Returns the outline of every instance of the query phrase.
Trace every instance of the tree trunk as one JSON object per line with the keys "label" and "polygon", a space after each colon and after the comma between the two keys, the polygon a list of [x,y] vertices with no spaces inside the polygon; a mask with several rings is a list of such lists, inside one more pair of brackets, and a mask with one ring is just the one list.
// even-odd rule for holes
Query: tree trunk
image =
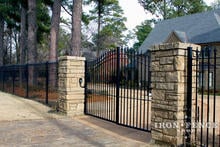
{"label": "tree trunk", "polygon": [[53,62],[57,60],[57,46],[58,42],[59,28],[60,20],[61,4],[61,0],[55,0],[53,6],[53,10],[51,23],[50,38],[50,44],[49,61],[52,62]]}
{"label": "tree trunk", "polygon": [[[23,65],[26,63],[26,59],[27,43],[27,26],[26,28],[27,20],[27,9],[22,3],[21,6],[21,20],[20,35],[20,64]],[[23,80],[25,73],[24,75],[25,71],[25,68],[24,67],[20,69],[20,74],[19,72],[20,79],[19,77],[20,81],[20,87],[23,87],[22,82],[23,84]]]}
{"label": "tree trunk", "polygon": [[[36,63],[37,57],[37,30],[36,13],[36,0],[28,0],[28,45],[27,43],[28,51],[28,63]],[[34,85],[35,81],[34,71],[35,71],[33,66],[29,66],[29,83],[31,86]]]}
{"label": "tree trunk", "polygon": [[9,41],[10,39],[9,44],[9,64],[12,64],[12,42],[13,44],[12,39],[12,28],[9,28]]}
{"label": "tree trunk", "polygon": [[4,34],[4,21],[2,16],[0,14],[0,56],[1,54],[0,59],[0,66],[4,65],[3,64],[3,54],[4,50],[3,52],[4,48],[3,50],[3,44],[4,40],[3,42]]}
{"label": "tree trunk", "polygon": [[21,26],[20,31],[21,35],[20,38],[21,36],[20,41],[20,64],[25,64],[26,61],[25,60],[26,58],[25,53],[27,49],[27,30],[26,26],[27,18],[26,20],[27,14],[27,10],[22,4],[21,7]]}
{"label": "tree trunk", "polygon": [[[51,25],[50,36],[50,45],[49,58],[49,62],[56,62],[57,60],[57,47],[58,43],[59,29],[60,20],[61,4],[61,0],[55,0],[53,5]],[[49,83],[53,88],[56,84],[56,68],[56,64],[49,64]]]}
{"label": "tree trunk", "polygon": [[164,7],[163,5],[163,18],[164,20],[167,19],[166,4],[166,0],[164,0],[163,3]]}
{"label": "tree trunk", "polygon": [[81,25],[82,9],[82,0],[73,0],[72,22],[72,48],[70,54],[70,55],[79,56],[80,56],[81,42]]}
{"label": "tree trunk", "polygon": [[28,45],[27,43],[28,49],[28,63],[35,63],[37,58],[37,30],[36,13],[36,0],[28,0],[28,10],[29,8],[28,13]]}
{"label": "tree trunk", "polygon": [[101,51],[100,44],[100,36],[101,22],[102,7],[102,4],[100,0],[98,3],[98,27],[97,42],[97,57],[101,56],[100,55],[100,49]]}
{"label": "tree trunk", "polygon": [[14,60],[15,64],[19,64],[20,62],[20,54],[19,41],[19,32],[16,30],[14,30],[13,34],[13,38],[15,46],[16,51],[16,55]]}

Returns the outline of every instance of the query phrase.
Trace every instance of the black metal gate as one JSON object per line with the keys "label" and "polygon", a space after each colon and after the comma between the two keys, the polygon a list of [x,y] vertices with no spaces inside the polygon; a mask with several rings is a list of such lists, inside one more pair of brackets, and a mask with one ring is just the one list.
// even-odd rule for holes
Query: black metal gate
{"label": "black metal gate", "polygon": [[[197,50],[193,52],[191,48],[188,48],[188,83],[187,87],[188,91],[187,104],[187,118],[186,122],[189,124],[187,129],[186,135],[187,139],[186,140],[190,145],[199,146],[211,146],[215,147],[220,146],[220,114],[219,116],[220,110],[220,76],[219,78],[220,70],[220,57],[218,57],[219,53],[215,48],[211,47],[203,47],[201,51]],[[193,79],[192,74],[195,70],[196,76],[193,84]],[[194,93],[193,88],[197,90]]]}
{"label": "black metal gate", "polygon": [[117,48],[117,50],[111,50],[105,53],[97,59],[93,61],[86,61],[86,85],[85,114],[94,116],[103,119],[114,122],[118,124],[134,128],[143,130],[150,131],[150,124],[151,120],[150,115],[151,102],[150,83],[151,83],[150,76],[150,58],[149,54],[143,54],[139,55],[133,50],[125,48]]}

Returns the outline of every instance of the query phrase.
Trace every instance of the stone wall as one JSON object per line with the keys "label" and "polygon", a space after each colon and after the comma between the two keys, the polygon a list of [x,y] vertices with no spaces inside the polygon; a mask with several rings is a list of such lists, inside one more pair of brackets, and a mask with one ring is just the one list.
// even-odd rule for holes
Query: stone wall
{"label": "stone wall", "polygon": [[[152,112],[151,116],[152,138],[156,144],[164,144],[177,146],[183,144],[184,140],[184,132],[185,134],[184,125],[184,114],[186,109],[187,89],[187,47],[191,47],[195,50],[201,46],[191,44],[177,43],[169,43],[171,44],[166,44],[154,46],[152,50],[151,57],[152,61],[151,68],[152,74],[151,72],[152,82]],[[195,72],[193,72],[193,90],[191,91],[195,92]],[[195,71],[195,68],[192,69]],[[195,101],[192,102],[195,103]]]}
{"label": "stone wall", "polygon": [[79,83],[79,79],[82,78],[84,82],[85,68],[85,59],[86,58],[82,57],[64,56],[59,58],[59,62],[58,77],[59,77],[58,82],[58,89],[59,93],[58,104],[58,110],[70,116],[82,115],[84,112],[84,88],[81,88]]}

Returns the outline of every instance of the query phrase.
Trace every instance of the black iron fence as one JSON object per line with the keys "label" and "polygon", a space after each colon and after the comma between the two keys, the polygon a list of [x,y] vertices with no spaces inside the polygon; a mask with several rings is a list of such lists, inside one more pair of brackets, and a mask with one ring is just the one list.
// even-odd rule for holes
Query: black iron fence
{"label": "black iron fence", "polygon": [[1,66],[0,69],[0,90],[9,93],[35,100],[46,104],[51,106],[55,104],[58,97],[58,91],[57,93],[58,85],[57,81],[58,77],[58,70],[57,66],[58,66],[57,62],[51,63],[47,62],[45,63],[33,64],[17,65],[13,65]]}
{"label": "black iron fence", "polygon": [[145,54],[139,55],[133,50],[125,48],[117,48],[117,50],[112,50],[104,54],[96,60],[92,61],[86,63],[86,99],[85,114],[91,115],[97,117],[117,123],[126,126],[143,130],[150,131],[150,127],[151,117],[150,118],[151,99],[150,82],[151,84],[150,71],[150,58],[149,54]]}
{"label": "black iron fence", "polygon": [[[193,51],[189,47],[188,54],[188,60],[189,58],[188,67],[188,101],[187,110],[189,110],[187,116],[187,122],[191,124],[188,127],[188,131],[186,135],[188,139],[187,140],[190,145],[199,146],[211,146],[215,147],[220,146],[220,119],[219,115],[220,111],[220,77],[218,76],[220,73],[220,60],[219,51],[212,47],[204,47],[201,51],[197,50]],[[194,77],[191,77],[194,69],[196,73],[196,79],[195,83],[191,82]],[[196,93],[191,89],[196,89]]]}

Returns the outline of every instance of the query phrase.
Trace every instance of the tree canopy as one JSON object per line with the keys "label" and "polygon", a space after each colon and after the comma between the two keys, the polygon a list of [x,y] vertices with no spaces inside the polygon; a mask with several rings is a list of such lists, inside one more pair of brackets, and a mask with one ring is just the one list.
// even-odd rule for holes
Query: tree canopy
{"label": "tree canopy", "polygon": [[[56,22],[52,23],[53,12],[56,13],[52,8],[55,0],[36,0],[36,37],[36,48],[31,51],[31,55],[36,49],[36,61],[32,62],[39,62],[48,60],[50,55],[52,57],[54,62],[59,55],[67,54],[70,49],[78,42],[83,44],[77,46],[77,55],[81,53],[80,49],[86,48],[90,50],[97,51],[97,56],[103,49],[111,49],[117,46],[126,46],[131,40],[137,39],[133,46],[136,50],[139,47],[150,32],[153,27],[153,23],[162,19],[167,19],[209,10],[211,8],[205,4],[203,0],[137,0],[146,11],[157,17],[153,19],[145,21],[137,26],[132,33],[126,34],[127,29],[125,25],[126,18],[123,15],[123,10],[119,4],[119,0],[85,0],[78,5],[85,7],[84,12],[80,13],[79,23],[72,25],[73,24],[71,20],[67,20],[60,15],[56,15]],[[28,48],[30,48],[30,42],[28,42],[28,25],[31,21],[28,22],[28,15],[30,15],[28,7],[28,0],[0,0],[0,58],[0,65],[7,64],[19,63],[23,64],[27,63],[28,52]],[[56,0],[59,4],[59,8],[61,3],[62,8],[66,10],[71,17],[75,13],[73,8],[74,6],[73,0]],[[77,39],[71,35],[71,28],[75,27],[79,25],[77,35],[79,39]],[[70,31],[66,31],[62,26],[59,30],[59,20],[62,24],[66,23]],[[213,8],[219,8],[219,0],[216,0],[212,5]],[[51,27],[52,29],[55,23],[57,25],[53,28],[58,33],[55,35],[50,35],[56,33],[51,33]],[[53,49],[50,49],[51,43],[54,40]],[[70,40],[75,38],[76,39],[74,43]]]}
{"label": "tree canopy", "polygon": [[220,8],[220,0],[215,0],[211,5],[213,9],[217,9]]}
{"label": "tree canopy", "polygon": [[84,3],[92,6],[94,7],[90,10],[88,15],[90,22],[94,24],[95,21],[97,28],[94,32],[92,40],[95,45],[96,50],[98,56],[100,50],[107,49],[115,48],[116,46],[124,44],[123,43],[123,37],[124,37],[123,33],[126,29],[126,27],[124,23],[126,19],[123,15],[123,11],[119,4],[118,0],[88,0]]}
{"label": "tree canopy", "polygon": [[144,41],[148,35],[151,31],[152,30],[152,26],[154,22],[153,20],[145,20],[145,21],[140,24],[141,25],[136,26],[136,28],[134,30],[135,35],[137,40],[138,41],[134,43],[133,47],[134,49],[138,49]]}
{"label": "tree canopy", "polygon": [[138,0],[139,2],[147,12],[150,12],[151,14],[163,19],[167,19],[185,15],[190,14],[206,11],[207,10],[211,8],[207,6],[203,0]]}

